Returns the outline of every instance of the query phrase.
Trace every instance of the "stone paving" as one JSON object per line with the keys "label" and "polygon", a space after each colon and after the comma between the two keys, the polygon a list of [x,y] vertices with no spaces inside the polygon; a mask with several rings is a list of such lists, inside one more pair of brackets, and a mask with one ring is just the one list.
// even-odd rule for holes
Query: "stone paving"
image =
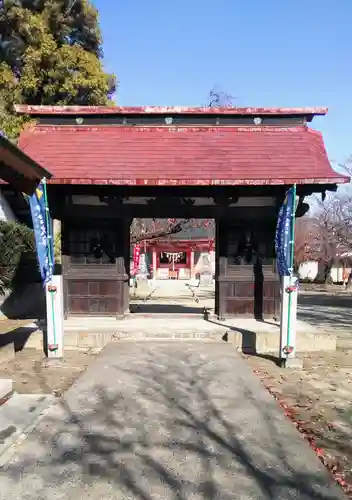
{"label": "stone paving", "polygon": [[72,387],[58,405],[54,405],[35,430],[13,455],[8,451],[7,463],[0,475],[0,500],[98,499],[115,500],[168,500],[298,499],[343,500],[345,496],[291,423],[287,421],[274,400],[261,385],[245,361],[225,344],[187,343],[136,343],[121,342],[110,344]]}

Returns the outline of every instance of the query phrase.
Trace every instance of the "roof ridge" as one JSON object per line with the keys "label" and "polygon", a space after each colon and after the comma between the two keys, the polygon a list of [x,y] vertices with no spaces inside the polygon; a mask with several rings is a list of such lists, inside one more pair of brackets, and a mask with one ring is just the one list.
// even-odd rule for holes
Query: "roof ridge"
{"label": "roof ridge", "polygon": [[71,115],[80,114],[84,115],[113,114],[205,114],[245,115],[255,116],[256,115],[324,115],[328,112],[328,108],[324,107],[227,107],[215,107],[167,106],[129,106],[125,107],[115,106],[61,106],[39,105],[29,105],[17,104],[13,107],[18,114],[41,115]]}

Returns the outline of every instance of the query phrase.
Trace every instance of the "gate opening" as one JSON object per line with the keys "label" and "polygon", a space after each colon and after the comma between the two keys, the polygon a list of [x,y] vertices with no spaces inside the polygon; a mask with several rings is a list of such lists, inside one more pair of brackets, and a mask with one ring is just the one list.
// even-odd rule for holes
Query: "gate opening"
{"label": "gate opening", "polygon": [[213,314],[215,305],[215,219],[136,219],[131,223],[130,282],[130,312],[146,314],[173,314],[202,315]]}

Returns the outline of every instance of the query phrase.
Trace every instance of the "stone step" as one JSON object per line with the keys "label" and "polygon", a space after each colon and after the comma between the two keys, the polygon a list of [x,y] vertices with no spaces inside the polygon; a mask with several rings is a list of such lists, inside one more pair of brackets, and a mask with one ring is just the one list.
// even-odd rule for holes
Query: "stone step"
{"label": "stone step", "polygon": [[[173,318],[168,315],[164,316],[131,314],[125,320],[117,320],[113,318],[70,318],[64,322],[64,349],[101,349],[112,341],[190,341],[217,342],[224,340],[234,348],[247,352],[256,352],[261,354],[278,352],[280,331],[278,325],[273,323],[258,322],[248,319],[218,322],[211,316],[209,321],[205,321],[201,315],[191,318],[179,315]],[[336,351],[336,336],[311,328],[305,324],[298,323],[297,340],[297,350],[303,352],[311,352],[323,350]],[[42,334],[38,332],[30,338],[31,347],[42,346]]]}
{"label": "stone step", "polygon": [[[116,330],[75,331],[73,330],[65,332],[64,349],[101,349],[106,346],[109,342],[130,341],[140,342],[159,341],[166,342],[180,341],[185,342],[189,341],[206,342],[226,342],[231,347],[243,352],[264,354],[267,353],[278,353],[279,345],[279,334],[271,332],[238,332],[226,329],[203,330],[195,329],[193,330],[165,328],[122,329]],[[336,351],[336,337],[324,335],[305,333],[301,332],[297,334],[297,351],[302,352],[314,352],[323,350],[330,351]]]}
{"label": "stone step", "polygon": [[150,318],[167,320],[172,319],[172,320],[177,319],[189,319],[191,320],[199,318],[203,320],[204,318],[204,312],[202,308],[193,312],[186,312],[182,313],[174,312],[165,312],[157,310],[149,313],[148,308],[144,308],[142,307],[134,309],[131,308],[131,317],[140,318]]}
{"label": "stone step", "polygon": [[188,331],[192,331],[195,329],[202,331],[204,330],[208,331],[218,327],[221,325],[211,323],[204,320],[203,314],[165,313],[129,313],[125,318],[117,319],[113,317],[70,317],[64,321],[64,327],[65,331],[73,331],[71,330],[82,331],[109,330],[113,332],[128,330],[128,331],[143,330],[153,331],[156,329],[164,329],[170,332],[173,329],[180,329]]}
{"label": "stone step", "polygon": [[13,383],[12,379],[0,379],[0,405],[4,404],[12,395],[13,393]]}

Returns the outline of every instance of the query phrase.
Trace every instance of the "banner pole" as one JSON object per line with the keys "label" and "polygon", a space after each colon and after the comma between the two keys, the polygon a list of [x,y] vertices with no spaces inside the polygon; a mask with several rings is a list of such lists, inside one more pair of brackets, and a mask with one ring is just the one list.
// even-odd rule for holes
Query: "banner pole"
{"label": "banner pole", "polygon": [[52,235],[49,218],[49,211],[47,194],[46,179],[44,178],[42,179],[43,187],[44,203],[46,224],[47,238],[49,241],[48,247],[48,251],[49,267],[50,265],[53,271],[54,262],[54,259],[52,253]]}
{"label": "banner pole", "polygon": [[281,279],[280,331],[280,338],[279,357],[284,367],[298,368],[301,367],[301,360],[296,358],[297,301],[297,283],[294,276],[294,248],[295,230],[297,187],[294,183],[291,188],[287,191],[285,200],[282,205],[278,217],[275,244],[276,251],[278,259],[278,268]]}
{"label": "banner pole", "polygon": [[53,275],[54,258],[53,245],[53,239],[48,202],[46,179],[43,177],[33,193],[26,198],[29,203],[32,217],[34,237],[38,262],[46,298],[46,323],[47,357],[62,357],[62,346],[63,334],[62,336],[63,323],[61,318],[63,309],[62,292],[62,278]]}
{"label": "banner pole", "polygon": [[63,309],[62,286],[62,276],[54,276],[54,244],[48,200],[46,183],[46,179],[44,177],[42,181],[43,185],[44,206],[45,212],[45,219],[47,231],[49,268],[51,269],[51,281],[48,285],[46,290],[47,306],[48,307],[50,301],[51,310],[51,314],[47,315],[47,340],[49,337],[48,332],[52,331],[52,344],[48,344],[48,356],[51,358],[61,358],[63,354]]}
{"label": "banner pole", "polygon": [[[292,215],[290,241],[290,269],[289,267],[290,275],[290,287],[292,284],[293,273],[294,265],[294,253],[295,241],[294,243],[295,235],[295,222],[296,216],[295,218],[296,206],[296,196],[297,188],[295,183],[293,186],[292,203],[293,207],[292,208]],[[291,347],[291,323],[292,301],[292,293],[294,292],[289,292],[288,303],[288,308],[287,331],[287,343],[288,347]]]}
{"label": "banner pole", "polygon": [[[44,203],[46,222],[48,243],[48,249],[49,267],[51,267],[53,274],[54,261],[52,253],[52,235],[50,226],[49,215],[49,211],[47,194],[46,179],[44,178],[42,179],[43,185]],[[54,291],[50,292],[51,314],[53,333],[53,346],[55,349],[57,344],[56,339],[56,327],[55,314],[54,295]]]}

